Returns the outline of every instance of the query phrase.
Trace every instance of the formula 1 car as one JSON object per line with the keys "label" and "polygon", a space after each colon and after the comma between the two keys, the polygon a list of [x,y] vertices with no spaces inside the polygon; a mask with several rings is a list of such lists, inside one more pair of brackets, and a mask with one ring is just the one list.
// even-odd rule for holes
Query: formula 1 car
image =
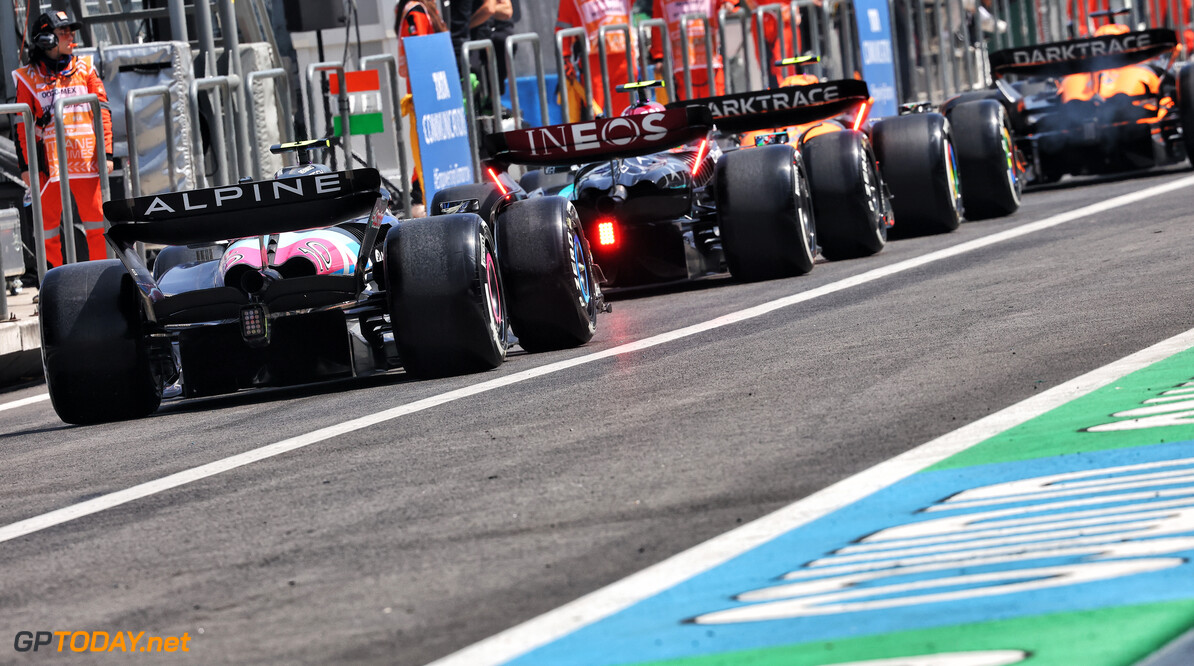
{"label": "formula 1 car", "polygon": [[[519,335],[564,346],[585,343],[592,335],[596,311],[583,307],[573,279],[575,258],[557,238],[544,238],[542,225],[517,214],[521,203],[511,203],[498,237],[475,212],[399,221],[387,214],[388,199],[375,169],[334,172],[305,160],[305,151],[327,139],[275,147],[276,151],[300,150],[300,165],[284,168],[274,179],[104,203],[105,216],[113,223],[106,237],[120,259],[70,264],[48,271],[41,289],[40,317],[45,374],[53,407],[65,422],[83,424],[142,417],[158,409],[165,389],[180,381],[184,397],[209,396],[253,387],[282,386],[370,374],[400,366],[413,376],[429,377],[493,369],[505,359],[510,326]],[[521,320],[507,315],[523,305],[507,300],[507,284],[520,285],[511,298],[551,304],[553,308]],[[137,241],[166,245],[150,272],[134,248]],[[540,258],[537,262],[518,263],[529,252]]]}
{"label": "formula 1 car", "polygon": [[[801,66],[819,61],[819,56],[801,56],[777,61],[777,66],[794,67],[797,74],[787,77],[779,90],[693,100],[708,105],[720,130],[741,132],[738,142],[744,147],[775,142],[797,142],[811,165],[826,164],[816,153],[850,150],[852,146],[868,146],[858,133],[865,133],[883,179],[891,194],[894,217],[893,233],[902,236],[942,233],[957,229],[962,214],[972,220],[1003,216],[1018,210],[1022,185],[1000,105],[981,102],[957,115],[954,123],[920,105],[903,106],[900,117],[867,120],[873,103],[864,82],[849,80],[820,82],[816,76],[801,73]],[[806,106],[798,116],[799,124],[766,130],[750,130],[769,120],[765,110],[786,105]],[[819,184],[829,178],[810,166],[816,211],[838,211],[845,202],[838,200],[827,201]],[[845,133],[830,140],[822,135]]]}
{"label": "formula 1 car", "polygon": [[568,200],[588,238],[594,239],[593,256],[607,287],[618,288],[672,282],[729,270],[740,279],[757,280],[802,274],[812,269],[816,246],[806,174],[799,154],[788,145],[723,156],[709,135],[713,123],[707,110],[700,107],[665,109],[656,103],[619,117],[506,132],[484,137],[488,152],[499,167],[512,163],[539,166],[582,164],[569,188]]}
{"label": "formula 1 car", "polygon": [[[525,164],[539,167],[582,164],[566,191],[587,237],[594,239],[593,256],[609,287],[634,287],[697,278],[729,270],[737,278],[750,281],[799,275],[811,271],[818,249],[827,257],[843,258],[875,254],[885,245],[890,216],[887,198],[868,151],[828,153],[823,158],[842,189],[858,197],[845,202],[841,211],[814,222],[812,193],[805,158],[793,146],[780,144],[724,153],[711,134],[714,120],[707,106],[687,104],[668,108],[643,99],[615,118],[514,131],[485,136],[486,149],[498,164]],[[522,182],[544,187],[545,171],[527,173]],[[639,82],[619,89],[641,89],[658,83]]]}
{"label": "formula 1 car", "polygon": [[1001,50],[990,55],[991,67],[998,80],[990,90],[963,93],[943,104],[942,111],[953,121],[962,108],[977,101],[997,101],[1007,113],[1016,149],[1022,157],[1028,181],[1035,184],[1053,183],[1065,175],[1105,174],[1176,163],[1194,155],[1194,68],[1175,66],[1178,45],[1175,33],[1167,28],[1132,32],[1127,26],[1110,24],[1100,27],[1093,37]]}

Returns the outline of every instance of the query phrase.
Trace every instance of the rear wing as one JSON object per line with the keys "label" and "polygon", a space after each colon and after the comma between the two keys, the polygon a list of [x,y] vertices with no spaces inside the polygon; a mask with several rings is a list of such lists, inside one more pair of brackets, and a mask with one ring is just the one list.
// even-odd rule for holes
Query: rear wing
{"label": "rear wing", "polygon": [[1169,29],[1153,29],[1142,31],[1077,39],[1001,50],[989,55],[993,72],[1001,76],[1009,74],[1024,75],[1061,76],[1111,69],[1142,62],[1174,50],[1178,45],[1176,33]]}
{"label": "rear wing", "polygon": [[835,117],[847,112],[870,99],[868,87],[864,81],[843,79],[806,85],[696,99],[669,104],[669,108],[697,106],[708,109],[718,130],[735,133],[810,123]]}
{"label": "rear wing", "polygon": [[369,214],[380,197],[380,174],[374,169],[367,168],[344,172],[326,173],[292,178],[247,182],[233,185],[104,202],[103,211],[112,224],[108,234],[112,241],[123,244],[139,242],[178,245],[266,235],[322,227]]}
{"label": "rear wing", "polygon": [[671,109],[638,115],[523,129],[484,136],[485,145],[492,159],[510,164],[539,165],[569,165],[652,154],[705,137],[712,127],[712,120],[707,109],[700,107]]}

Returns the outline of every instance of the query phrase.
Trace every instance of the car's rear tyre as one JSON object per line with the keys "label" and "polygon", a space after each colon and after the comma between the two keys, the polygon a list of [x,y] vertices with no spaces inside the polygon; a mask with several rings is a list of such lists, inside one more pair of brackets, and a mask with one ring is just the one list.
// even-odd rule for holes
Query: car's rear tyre
{"label": "car's rear tyre", "polygon": [[876,254],[886,245],[888,205],[883,183],[865,135],[857,131],[844,130],[816,136],[803,143],[802,147],[812,198],[817,238],[825,258],[832,260],[856,258]]}
{"label": "car's rear tyre", "polygon": [[119,260],[100,260],[66,265],[47,272],[40,293],[39,315],[43,360],[48,390],[53,407],[63,421],[75,424],[90,424],[144,417],[157,409],[162,399],[162,385],[150,356],[135,285]]}
{"label": "car's rear tyre", "polygon": [[755,281],[802,275],[812,270],[816,243],[807,179],[800,155],[789,145],[774,145],[727,153],[717,162],[714,177],[720,234],[727,264],[732,275],[740,280]]}
{"label": "car's rear tyre", "polygon": [[1179,70],[1177,77],[1177,107],[1183,135],[1183,141],[1189,162],[1194,165],[1194,66],[1188,63]]}
{"label": "car's rear tyre", "polygon": [[593,274],[591,255],[576,211],[566,199],[552,196],[528,199],[514,203],[502,211],[496,223],[501,273],[506,293],[511,326],[521,345],[528,353],[575,347],[589,341],[594,334],[598,309],[598,288]]}
{"label": "car's rear tyre", "polygon": [[478,215],[467,213],[405,220],[387,233],[384,251],[386,293],[388,309],[397,347],[403,366],[409,374],[422,378],[463,374],[496,368],[505,358],[508,320],[493,238],[488,226]]}
{"label": "car's rear tyre", "polygon": [[454,186],[437,191],[432,200],[432,204],[428,211],[428,215],[443,215],[442,204],[475,199],[478,203],[478,208],[475,212],[488,222],[492,221],[495,210],[501,200],[504,196],[496,185],[490,181],[482,183]]}
{"label": "car's rear tyre", "polygon": [[961,197],[958,186],[954,152],[947,121],[937,112],[893,117],[879,121],[872,130],[873,145],[883,179],[890,189],[895,224],[890,231],[902,237],[952,232],[959,227],[961,216]]}
{"label": "car's rear tyre", "polygon": [[958,167],[965,215],[970,221],[1005,216],[1017,211],[1021,201],[1022,181],[1017,167],[1007,114],[1002,104],[993,100],[979,100],[960,104],[951,110],[949,118],[958,159]]}

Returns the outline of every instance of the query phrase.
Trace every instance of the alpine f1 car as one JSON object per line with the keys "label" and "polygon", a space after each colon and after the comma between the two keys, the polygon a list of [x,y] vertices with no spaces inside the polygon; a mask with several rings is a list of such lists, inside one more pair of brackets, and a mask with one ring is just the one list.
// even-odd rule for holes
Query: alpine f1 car
{"label": "alpine f1 car", "polygon": [[[70,264],[49,271],[42,286],[40,316],[44,367],[52,404],[63,421],[82,424],[141,417],[159,408],[164,389],[180,382],[184,397],[210,396],[252,387],[281,386],[376,373],[400,366],[413,376],[425,377],[479,371],[498,366],[507,355],[508,329],[543,348],[578,345],[592,338],[597,310],[587,306],[576,279],[581,261],[557,228],[545,228],[537,211],[523,214],[520,202],[510,202],[496,237],[488,221],[467,210],[434,218],[397,220],[387,214],[388,198],[374,169],[334,172],[301,158],[298,166],[284,168],[275,179],[104,203],[105,214],[112,224],[107,236],[119,259]],[[137,242],[166,244],[151,272],[134,249]],[[304,151],[324,140],[274,148]],[[514,315],[527,309],[522,300],[544,308],[530,316]]]}
{"label": "alpine f1 car", "polygon": [[1126,26],[1111,24],[1100,27],[1092,37],[1002,50],[991,54],[991,67],[997,78],[993,89],[966,93],[947,101],[942,110],[953,122],[963,108],[978,102],[998,102],[1007,113],[1011,133],[1031,183],[1053,183],[1065,175],[1105,174],[1176,163],[1194,155],[1194,68],[1175,64],[1179,46],[1174,31],[1166,29],[1131,31]]}

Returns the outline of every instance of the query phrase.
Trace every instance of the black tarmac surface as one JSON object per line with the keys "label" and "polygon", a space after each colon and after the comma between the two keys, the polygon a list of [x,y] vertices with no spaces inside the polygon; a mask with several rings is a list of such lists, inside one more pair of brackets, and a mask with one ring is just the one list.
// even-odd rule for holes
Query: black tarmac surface
{"label": "black tarmac surface", "polygon": [[[401,417],[0,544],[0,640],[23,630],[144,630],[151,635],[191,635],[190,654],[154,655],[154,663],[426,663],[561,605],[953,429],[1194,326],[1194,193],[1183,189],[650,349],[604,359]],[[617,298],[592,343],[579,350],[534,356],[516,351],[501,369],[483,375],[411,383],[400,373],[381,378],[168,404],[151,419],[86,428],[65,426],[46,402],[0,411],[0,526],[304,433],[459,388],[676,329],[1123,194],[1191,175],[1187,167],[1134,178],[1079,182],[1029,194],[1020,213],[1009,219],[967,223],[951,235],[897,241],[873,259],[818,264],[809,276],[752,285],[722,279]],[[0,395],[0,404],[45,392],[42,385]],[[0,663],[17,656],[0,647]]]}

